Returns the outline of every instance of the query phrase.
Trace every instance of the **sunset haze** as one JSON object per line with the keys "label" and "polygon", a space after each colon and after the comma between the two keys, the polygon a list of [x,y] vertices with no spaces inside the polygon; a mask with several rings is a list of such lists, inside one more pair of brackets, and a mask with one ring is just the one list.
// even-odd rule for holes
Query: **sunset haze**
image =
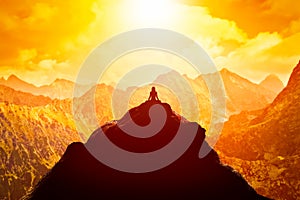
{"label": "sunset haze", "polygon": [[[198,1],[188,0],[138,1],[134,0],[114,1],[101,0],[95,1],[90,0],[68,1],[40,1],[29,0],[25,1],[1,1],[0,14],[1,18],[0,27],[0,76],[7,78],[10,74],[14,74],[26,81],[38,85],[49,84],[59,77],[74,81],[82,64],[90,52],[104,41],[117,34],[134,29],[154,27],[173,30],[188,36],[200,44],[213,60],[218,69],[226,68],[257,83],[263,80],[268,74],[277,74],[285,84],[293,68],[299,60],[300,50],[298,46],[300,39],[300,6],[298,1],[273,0],[257,1],[228,0],[222,1],[208,0]],[[132,64],[130,62],[119,67],[115,72],[128,70]],[[179,71],[185,71],[185,66],[174,66]],[[109,80],[113,82],[121,78],[117,75]],[[163,61],[157,59],[152,62],[158,64]]]}

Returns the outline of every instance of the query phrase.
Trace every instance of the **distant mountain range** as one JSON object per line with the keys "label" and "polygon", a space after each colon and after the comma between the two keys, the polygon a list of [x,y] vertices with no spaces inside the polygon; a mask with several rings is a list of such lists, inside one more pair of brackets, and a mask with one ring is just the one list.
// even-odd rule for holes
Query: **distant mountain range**
{"label": "distant mountain range", "polygon": [[[81,94],[75,95],[74,100],[66,98],[73,98],[74,83],[66,80],[57,80],[50,85],[38,87],[23,81],[15,76],[11,76],[6,80],[0,78],[0,128],[1,132],[0,153],[0,179],[4,181],[0,183],[0,199],[5,198],[17,199],[33,188],[38,181],[58,160],[70,143],[83,140],[87,140],[92,132],[101,125],[116,118],[112,113],[111,96],[114,91],[113,87],[103,84],[95,86],[82,86]],[[258,84],[253,83],[225,69],[220,72],[227,94],[226,98],[227,104],[227,117],[231,117],[225,127],[218,148],[221,158],[235,168],[262,194],[275,197],[282,197],[287,190],[291,192],[292,182],[286,184],[287,189],[278,189],[274,186],[270,187],[277,189],[270,192],[269,188],[261,183],[253,173],[259,173],[274,185],[272,181],[277,179],[266,174],[272,164],[264,158],[275,157],[275,161],[284,158],[280,163],[280,169],[288,168],[291,162],[299,163],[298,157],[299,153],[292,154],[293,156],[283,157],[289,152],[282,153],[286,147],[293,147],[294,143],[278,143],[286,138],[277,139],[271,148],[265,143],[258,144],[265,139],[259,129],[272,132],[267,138],[274,140],[276,131],[280,131],[280,137],[284,136],[295,142],[299,141],[296,136],[298,123],[297,112],[297,93],[292,89],[285,89],[298,87],[299,79],[294,78],[300,74],[292,75],[288,85],[272,103],[277,93],[280,89],[281,81],[273,76]],[[208,79],[215,74],[201,75],[195,79],[184,76],[185,80],[190,84],[195,94],[200,111],[200,116],[197,122],[206,129],[210,121],[211,104],[209,94],[203,78]],[[133,87],[126,90],[118,90],[116,100],[115,111],[120,118],[129,109],[137,106],[148,98],[149,92],[149,86],[137,88]],[[182,109],[177,99],[171,91],[157,84],[159,98],[164,102],[168,102],[178,114]],[[178,84],[171,73],[159,76],[158,81],[170,84]],[[258,137],[257,142],[252,146],[240,146],[246,143],[253,142],[252,132],[247,129],[256,131],[255,126],[257,130],[253,136]],[[133,94],[128,107],[124,109],[124,97]],[[295,180],[296,173],[288,171],[288,175],[279,181],[286,180],[290,176],[291,180]],[[244,164],[253,175],[247,174],[239,164]],[[190,115],[186,118],[193,118],[194,111],[190,110]],[[90,115],[96,110],[96,120]],[[271,169],[276,176],[278,167]],[[278,152],[274,151],[275,145],[279,145]],[[269,85],[274,85],[277,89],[273,91]],[[189,97],[190,93],[177,94]],[[236,143],[227,142],[232,138]],[[278,123],[281,128],[274,128]],[[281,191],[281,194],[275,194],[276,191]],[[259,169],[265,169],[264,174]],[[295,103],[289,105],[290,101]],[[274,110],[278,111],[277,115]],[[276,121],[279,117],[283,117]],[[264,124],[268,124],[266,128]],[[294,128],[296,132],[292,132]]]}
{"label": "distant mountain range", "polygon": [[224,156],[224,161],[233,165],[235,169],[239,170],[255,187],[260,187],[260,184],[265,183],[266,178],[269,181],[267,189],[262,186],[261,190],[263,194],[271,196],[277,199],[297,199],[300,195],[299,190],[300,164],[300,117],[299,113],[300,107],[300,61],[289,78],[288,84],[280,93],[270,105],[263,109],[250,112],[246,111],[230,117],[229,121],[225,123],[225,126],[216,147]]}
{"label": "distant mountain range", "polygon": [[[198,101],[194,106],[189,106],[190,110],[186,111],[189,116],[184,116],[191,120],[195,120],[205,127],[208,127],[212,110],[212,104],[216,104],[218,107],[218,102],[212,102],[211,100],[209,88],[207,86],[206,81],[214,83],[216,76],[220,76],[223,81],[226,96],[224,97],[226,101],[226,112],[225,119],[233,114],[237,114],[243,111],[250,111],[264,108],[274,100],[278,93],[275,92],[263,86],[272,81],[275,86],[282,85],[282,83],[279,78],[270,80],[271,79],[266,80],[264,85],[254,83],[226,69],[222,69],[219,73],[207,74],[201,75],[194,79],[189,78],[188,76],[184,76],[184,79],[188,82]],[[180,75],[176,72],[172,71],[168,73],[160,76],[153,82],[168,86],[172,86],[176,88],[183,88],[178,90],[177,96],[186,97],[183,99],[191,99],[192,95],[188,91],[182,83],[182,80],[179,80]],[[197,103],[200,111],[199,119],[194,118],[194,109]],[[173,98],[168,98],[166,101],[172,103],[177,101]],[[175,112],[179,110],[175,105],[174,107]],[[168,96],[160,93],[158,94],[163,97]],[[222,110],[222,108],[217,108],[217,110]],[[219,114],[223,116],[223,113]]]}
{"label": "distant mountain range", "polygon": [[57,79],[52,83],[50,85],[46,85],[38,87],[32,84],[26,82],[14,75],[10,75],[6,81],[3,77],[0,80],[0,85],[4,85],[5,86],[10,87],[18,91],[20,91],[33,94],[34,95],[41,95],[49,97],[53,99],[63,99],[77,97],[82,96],[85,92],[93,86],[91,85],[77,85],[78,89],[78,93],[76,94],[73,93],[74,89],[75,83],[71,81],[63,79]]}
{"label": "distant mountain range", "polygon": [[[194,79],[184,76],[182,81],[177,78],[182,76],[174,71],[167,73],[160,76],[153,82],[168,86],[173,85],[178,90],[176,96],[169,90],[159,85],[156,86],[162,101],[168,102],[172,105],[174,110],[179,113],[184,109],[186,118],[190,120],[199,122],[205,129],[210,125],[212,104],[209,90],[208,89],[205,80],[212,80],[218,74],[210,74],[202,75]],[[275,86],[282,85],[281,81],[273,75],[258,85],[249,81],[230,71],[224,69],[220,71],[220,75],[223,80],[226,93],[226,112],[225,119],[234,114],[247,110],[254,110],[263,108],[273,101],[277,94],[270,89],[266,89],[267,85],[275,84]],[[76,100],[73,109],[77,114],[76,115],[81,124],[81,130],[84,134],[88,134],[97,127],[99,123],[103,123],[107,120],[113,119],[112,112],[111,98],[114,88],[108,85],[101,84],[96,87],[90,85],[82,86],[78,85],[78,94],[74,96]],[[0,84],[18,91],[28,93],[28,98],[24,93],[21,98],[21,94],[9,96],[4,94],[1,101],[7,101],[15,104],[17,98],[22,99],[19,103],[30,105],[40,105],[50,103],[50,100],[33,98],[30,94],[41,95],[52,99],[59,98],[57,99],[73,98],[73,94],[75,83],[62,79],[55,80],[52,84],[39,87],[37,87],[24,81],[13,75],[6,80],[0,78]],[[149,87],[136,88],[132,87],[124,91],[118,90],[115,94],[119,95],[118,100],[124,99],[134,93],[129,103],[130,108],[136,106],[141,102],[148,98]],[[117,101],[114,110],[115,114],[120,117],[126,112],[124,101]],[[187,106],[181,108],[177,96],[181,96],[185,99],[192,99],[192,93],[194,93],[197,100],[192,103],[195,105],[188,105],[192,102],[182,102]],[[98,122],[91,118],[90,113],[95,109],[91,107],[95,101],[95,107],[97,111]],[[198,115],[194,106],[198,106],[200,112],[198,118],[195,117]],[[185,88],[191,86],[192,92],[188,92]],[[183,84],[184,79],[187,83]]]}
{"label": "distant mountain range", "polygon": [[[283,84],[277,76],[273,75],[266,77],[266,79],[259,84],[256,84],[226,69],[220,71],[221,77],[223,80],[227,96],[226,95],[227,103],[227,116],[247,110],[254,110],[263,108],[274,100],[277,95],[283,88]],[[63,99],[83,96],[89,90],[93,90],[92,85],[76,85],[78,94],[73,94],[75,83],[62,79],[58,79],[49,85],[37,87],[24,81],[12,74],[7,80],[0,78],[0,84],[22,92],[30,93],[34,95],[41,95],[49,97],[52,99]],[[184,76],[185,79],[191,84],[196,96],[197,96],[199,105],[207,110],[209,109],[207,105],[210,101],[209,91],[208,90],[204,80],[211,79],[216,75],[214,74],[204,74],[194,79]],[[182,81],[175,80],[177,76],[173,75],[177,72],[171,72],[160,76],[154,82],[162,83],[167,85],[176,84],[177,88],[184,87],[179,85]],[[161,93],[159,94],[162,98],[167,95]],[[179,95],[190,95],[188,94],[176,94]],[[141,102],[139,98],[136,102]],[[180,91],[186,91],[185,89]],[[128,91],[131,92],[130,88]]]}

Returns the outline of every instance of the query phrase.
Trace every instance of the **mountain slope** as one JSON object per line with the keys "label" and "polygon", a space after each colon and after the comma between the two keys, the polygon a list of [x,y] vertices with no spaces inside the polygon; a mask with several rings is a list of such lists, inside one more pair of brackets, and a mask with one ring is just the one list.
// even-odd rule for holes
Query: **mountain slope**
{"label": "mountain slope", "polygon": [[[213,149],[204,159],[199,159],[198,155],[200,147],[205,137],[205,129],[201,128],[198,124],[189,122],[173,112],[168,104],[155,102],[145,102],[139,106],[131,109],[122,119],[109,123],[96,130],[91,136],[85,145],[81,143],[74,143],[70,145],[61,159],[42,180],[31,195],[31,199],[98,199],[102,198],[107,199],[214,199],[266,199],[257,194],[247,183],[244,179],[227,166],[223,166],[219,161],[218,155]],[[103,154],[101,142],[104,136],[108,137],[110,141],[124,149],[133,152],[151,152],[170,142],[178,133],[178,125],[183,127],[185,138],[190,134],[194,134],[192,130],[197,130],[196,137],[188,148],[178,160],[168,166],[155,171],[144,173],[136,173],[122,172],[111,168],[96,160],[94,156],[98,156]],[[166,121],[163,127],[156,135],[145,138],[136,138],[124,133],[122,130],[132,128],[130,124],[133,122],[142,126],[147,125],[150,121],[149,114],[158,118],[153,120],[159,121],[164,112],[166,113]],[[110,158],[119,162],[124,162],[137,169],[145,163],[139,162],[134,164],[123,157],[119,157],[111,156]],[[146,132],[142,131],[137,133],[141,136],[145,136]],[[158,105],[160,109],[153,111]],[[113,152],[105,151],[108,154]]]}
{"label": "mountain slope", "polygon": [[[77,123],[79,130],[82,134],[82,138],[88,138],[91,132],[95,130],[99,125],[111,120],[112,120],[112,113],[111,96],[113,92],[113,87],[103,84],[99,84],[93,87],[89,90],[83,95],[77,98],[73,98],[73,112],[74,110],[73,116]],[[117,99],[123,99],[122,95],[121,97]]]}
{"label": "mountain slope", "polygon": [[[232,116],[225,125],[216,147],[225,156],[224,161],[234,165],[241,165],[237,169],[255,186],[260,188],[259,184],[263,180],[268,180],[270,187],[266,188],[260,187],[263,194],[269,195],[277,199],[295,199],[300,196],[299,190],[300,152],[299,148],[300,142],[300,117],[299,113],[300,107],[300,61],[293,71],[289,80],[288,84],[269,106],[264,109],[250,113],[251,112],[244,112],[236,116]],[[257,179],[250,173],[242,172],[241,162],[244,168],[254,169],[255,173],[260,175],[262,179]]]}

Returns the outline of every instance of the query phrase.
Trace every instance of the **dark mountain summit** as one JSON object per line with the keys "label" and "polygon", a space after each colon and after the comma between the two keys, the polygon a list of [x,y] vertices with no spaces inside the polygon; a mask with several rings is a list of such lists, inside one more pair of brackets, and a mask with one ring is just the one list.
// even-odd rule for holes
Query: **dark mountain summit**
{"label": "dark mountain summit", "polygon": [[[205,130],[196,123],[188,121],[174,112],[168,104],[157,101],[148,101],[130,110],[120,119],[104,125],[95,131],[90,137],[86,144],[80,143],[71,143],[60,160],[40,182],[30,196],[31,199],[267,199],[258,194],[241,176],[230,167],[221,164],[217,153],[213,150],[205,157],[200,159],[198,155],[202,143],[208,146],[205,140]],[[172,144],[182,131],[184,136],[195,137],[188,145],[189,146],[175,162],[156,170],[143,173],[138,173],[143,166],[148,167],[148,161],[133,163],[125,157],[117,157],[115,153],[102,148],[104,137],[108,138],[112,143],[125,150],[143,155],[150,152],[157,152],[165,146]],[[112,163],[120,166],[127,163],[129,168],[121,171],[112,168],[98,161],[105,154],[111,155]],[[176,148],[168,155],[178,154],[177,149],[187,141],[177,139]],[[131,167],[136,167],[136,173],[126,172]],[[151,129],[157,134],[151,135]]]}

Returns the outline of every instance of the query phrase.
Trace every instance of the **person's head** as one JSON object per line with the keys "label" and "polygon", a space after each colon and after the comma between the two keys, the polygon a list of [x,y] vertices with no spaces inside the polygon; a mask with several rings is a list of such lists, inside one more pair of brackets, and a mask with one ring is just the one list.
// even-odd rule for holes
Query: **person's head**
{"label": "person's head", "polygon": [[155,91],[155,87],[152,87],[152,91]]}

